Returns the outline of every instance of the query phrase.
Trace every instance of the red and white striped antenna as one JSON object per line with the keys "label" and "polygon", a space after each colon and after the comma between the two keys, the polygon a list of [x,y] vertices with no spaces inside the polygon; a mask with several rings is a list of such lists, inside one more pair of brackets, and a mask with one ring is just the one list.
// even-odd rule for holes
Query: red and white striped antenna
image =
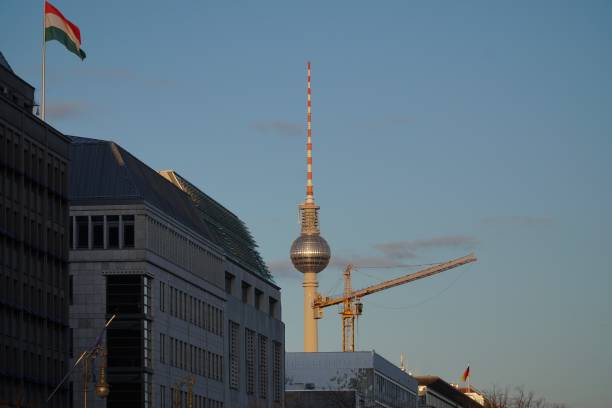
{"label": "red and white striped antenna", "polygon": [[313,189],[312,170],[312,145],[311,112],[311,65],[309,60],[307,63],[307,179],[306,202],[309,203],[314,203]]}

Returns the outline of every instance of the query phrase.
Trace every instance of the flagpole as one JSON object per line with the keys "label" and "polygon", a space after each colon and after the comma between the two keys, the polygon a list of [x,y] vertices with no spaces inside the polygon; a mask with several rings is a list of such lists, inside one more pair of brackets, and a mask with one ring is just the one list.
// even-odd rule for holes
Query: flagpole
{"label": "flagpole", "polygon": [[46,63],[46,39],[45,20],[46,4],[47,0],[43,0],[43,33],[42,56],[42,73],[41,92],[40,97],[41,95],[40,106],[40,117],[44,122],[45,118],[45,91],[46,83],[45,85]]}
{"label": "flagpole", "polygon": [[[468,373],[467,379],[468,393],[470,392],[470,385],[471,369]],[[469,367],[470,367],[469,363],[468,366]]]}

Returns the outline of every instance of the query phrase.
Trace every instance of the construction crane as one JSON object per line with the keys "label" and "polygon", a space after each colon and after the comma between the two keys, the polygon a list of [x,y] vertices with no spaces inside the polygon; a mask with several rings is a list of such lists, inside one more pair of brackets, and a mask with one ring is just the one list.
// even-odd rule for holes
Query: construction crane
{"label": "construction crane", "polygon": [[318,294],[312,304],[313,312],[316,319],[323,318],[323,308],[335,305],[341,305],[341,309],[340,313],[342,322],[342,352],[351,352],[355,351],[355,319],[363,313],[363,306],[361,299],[365,296],[424,278],[476,261],[478,259],[472,254],[469,255],[432,266],[417,272],[405,275],[357,290],[353,291],[351,284],[351,274],[353,267],[352,263],[347,266],[344,272],[344,291],[342,295],[335,297],[328,297]]}

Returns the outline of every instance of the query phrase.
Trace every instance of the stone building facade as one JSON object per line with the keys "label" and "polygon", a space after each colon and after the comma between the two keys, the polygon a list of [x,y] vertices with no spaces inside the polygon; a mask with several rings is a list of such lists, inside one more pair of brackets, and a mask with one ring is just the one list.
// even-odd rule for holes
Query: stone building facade
{"label": "stone building facade", "polygon": [[[89,393],[89,407],[154,407],[159,408],[186,407],[190,398],[189,382],[193,380],[192,397],[193,408],[250,407],[282,407],[284,372],[284,326],[281,320],[280,291],[257,252],[255,243],[240,219],[175,172],[169,171],[159,174],[113,142],[75,137],[71,148],[71,159],[75,170],[71,178],[70,223],[71,227],[70,274],[72,293],[70,320],[74,341],[72,352],[73,358],[93,345],[105,322],[112,314],[117,315],[101,340],[108,350],[108,378],[110,393],[106,400]],[[74,376],[74,406],[82,405],[84,392],[82,377]]]}

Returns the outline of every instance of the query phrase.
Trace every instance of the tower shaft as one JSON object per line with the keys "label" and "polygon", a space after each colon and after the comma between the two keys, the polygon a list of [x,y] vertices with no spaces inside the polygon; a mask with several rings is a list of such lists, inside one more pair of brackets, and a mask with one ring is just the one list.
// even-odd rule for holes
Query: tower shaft
{"label": "tower shaft", "polygon": [[317,295],[318,282],[316,273],[304,273],[303,281],[304,295],[304,352],[318,352],[318,320],[315,315],[315,310],[312,306]]}

